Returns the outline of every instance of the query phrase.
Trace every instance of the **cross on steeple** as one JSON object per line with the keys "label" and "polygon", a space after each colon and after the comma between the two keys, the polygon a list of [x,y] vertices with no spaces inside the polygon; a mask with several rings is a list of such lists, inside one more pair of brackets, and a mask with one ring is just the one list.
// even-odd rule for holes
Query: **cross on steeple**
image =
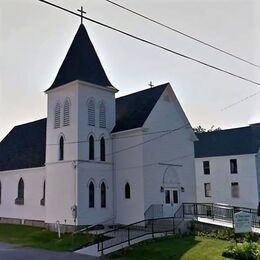
{"label": "cross on steeple", "polygon": [[151,80],[150,83],[148,85],[152,88],[154,86]]}
{"label": "cross on steeple", "polygon": [[78,10],[81,14],[81,24],[83,24],[83,15],[87,13],[84,11],[83,10],[83,6],[81,6],[81,9],[77,9],[77,12]]}

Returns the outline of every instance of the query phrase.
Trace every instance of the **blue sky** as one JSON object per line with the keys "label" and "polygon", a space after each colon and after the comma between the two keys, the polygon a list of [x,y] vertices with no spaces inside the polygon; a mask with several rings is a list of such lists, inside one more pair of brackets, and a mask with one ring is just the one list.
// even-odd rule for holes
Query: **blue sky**
{"label": "blue sky", "polygon": [[[88,22],[84,22],[94,45],[109,78],[113,85],[120,90],[118,96],[147,88],[150,81],[157,85],[166,82],[170,82],[188,118],[193,126],[201,125],[207,128],[213,125],[225,128],[236,127],[255,122],[260,122],[260,94],[223,112],[223,108],[241,99],[258,91],[260,87],[215,71],[131,39]],[[80,19],[44,4],[36,0],[0,0],[0,140],[16,125],[46,117],[47,101],[45,91],[51,84],[54,79],[80,23]],[[260,2],[256,0],[241,1],[237,0],[134,0],[128,1],[114,0],[144,14],[251,61],[260,64],[260,18],[258,14],[260,7]],[[102,0],[51,0],[55,3],[75,11],[83,4],[88,16],[136,35],[230,71],[260,82],[260,70],[244,63],[233,59],[199,44],[119,9]]]}

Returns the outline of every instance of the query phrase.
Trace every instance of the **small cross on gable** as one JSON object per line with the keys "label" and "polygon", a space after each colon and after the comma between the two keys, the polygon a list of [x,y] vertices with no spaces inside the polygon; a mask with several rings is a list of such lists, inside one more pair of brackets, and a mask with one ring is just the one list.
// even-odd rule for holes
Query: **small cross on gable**
{"label": "small cross on gable", "polygon": [[85,14],[87,13],[83,10],[83,6],[81,6],[81,9],[77,9],[77,11],[78,11],[82,14],[80,15],[81,17],[81,24],[83,24],[83,18],[84,14]]}

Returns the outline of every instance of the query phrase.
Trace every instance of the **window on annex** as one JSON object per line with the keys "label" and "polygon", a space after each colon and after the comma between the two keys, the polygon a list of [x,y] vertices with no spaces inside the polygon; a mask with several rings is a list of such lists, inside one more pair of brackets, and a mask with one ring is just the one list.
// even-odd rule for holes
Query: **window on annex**
{"label": "window on annex", "polygon": [[237,166],[237,159],[230,159],[230,172],[231,174],[235,174],[238,173]]}
{"label": "window on annex", "polygon": [[208,161],[203,161],[203,170],[205,175],[209,175],[210,173],[210,162]]}
{"label": "window on annex", "polygon": [[239,198],[239,183],[237,182],[232,182],[231,185],[231,194],[232,198]]}
{"label": "window on annex", "polygon": [[128,182],[125,184],[125,199],[130,199],[131,195],[130,186]]}
{"label": "window on annex", "polygon": [[64,140],[63,136],[61,136],[59,142],[59,159],[60,161],[64,160]]}
{"label": "window on annex", "polygon": [[204,183],[204,191],[205,197],[211,197],[211,183]]}
{"label": "window on annex", "polygon": [[18,183],[18,191],[17,198],[15,200],[15,204],[19,205],[23,205],[24,203],[24,182],[22,178],[21,177]]}
{"label": "window on annex", "polygon": [[89,140],[89,160],[94,160],[94,144],[95,146],[94,137],[91,135],[90,135]]}
{"label": "window on annex", "polygon": [[106,186],[104,182],[102,182],[101,187],[101,208],[106,208]]}
{"label": "window on annex", "polygon": [[94,185],[92,181],[89,183],[89,208],[94,208],[95,201],[94,190]]}

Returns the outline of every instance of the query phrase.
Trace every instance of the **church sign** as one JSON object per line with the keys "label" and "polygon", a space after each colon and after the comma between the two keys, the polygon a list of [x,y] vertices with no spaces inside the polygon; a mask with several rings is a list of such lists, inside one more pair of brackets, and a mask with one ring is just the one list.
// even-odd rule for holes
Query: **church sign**
{"label": "church sign", "polygon": [[234,214],[234,225],[235,233],[242,233],[251,232],[252,228],[252,217],[251,213],[247,213],[247,212],[240,211],[240,212]]}

